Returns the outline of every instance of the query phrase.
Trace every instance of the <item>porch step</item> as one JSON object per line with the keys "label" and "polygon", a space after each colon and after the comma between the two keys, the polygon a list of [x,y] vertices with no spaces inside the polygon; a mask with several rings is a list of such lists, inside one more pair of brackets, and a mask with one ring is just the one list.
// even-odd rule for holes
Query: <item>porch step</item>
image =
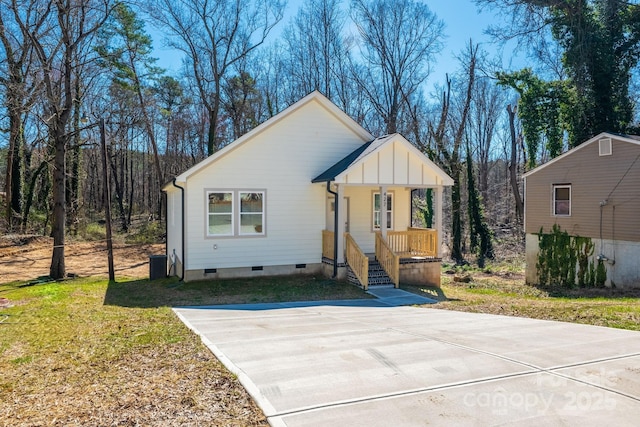
{"label": "porch step", "polygon": [[[369,261],[369,268],[368,281],[369,287],[382,288],[393,288],[395,285],[377,260],[370,258]],[[360,287],[361,285],[351,268],[347,264],[347,278],[348,282]]]}

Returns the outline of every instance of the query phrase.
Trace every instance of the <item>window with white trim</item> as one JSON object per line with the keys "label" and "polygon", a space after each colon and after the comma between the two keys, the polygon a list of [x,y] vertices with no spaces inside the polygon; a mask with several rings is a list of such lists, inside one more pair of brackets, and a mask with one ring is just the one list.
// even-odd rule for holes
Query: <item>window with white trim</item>
{"label": "window with white trim", "polygon": [[571,216],[571,184],[563,184],[561,185],[553,185],[553,216]]}
{"label": "window with white trim", "polygon": [[208,237],[255,236],[265,235],[265,191],[223,190],[211,190],[206,192],[207,202],[207,216],[206,233]]}
{"label": "window with white trim", "polygon": [[240,224],[239,235],[264,235],[264,192],[239,192],[240,208]]}
{"label": "window with white trim", "polygon": [[233,192],[212,191],[207,192],[208,206],[208,221],[207,234],[210,236],[230,236],[234,234],[234,215]]}
{"label": "window with white trim", "polygon": [[[381,226],[381,198],[382,200],[380,193],[373,193],[373,230],[380,230]],[[387,229],[393,229],[393,193],[387,193],[386,205],[387,211]]]}

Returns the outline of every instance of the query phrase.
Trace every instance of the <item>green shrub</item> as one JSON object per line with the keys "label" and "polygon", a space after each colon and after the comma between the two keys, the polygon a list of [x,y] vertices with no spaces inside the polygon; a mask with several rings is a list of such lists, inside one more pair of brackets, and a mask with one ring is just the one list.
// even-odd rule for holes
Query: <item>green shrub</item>
{"label": "green shrub", "polygon": [[125,243],[134,244],[140,244],[159,243],[164,241],[165,231],[163,224],[158,221],[151,221],[145,223],[136,231],[126,236]]}
{"label": "green shrub", "polygon": [[78,231],[82,238],[88,241],[92,241],[105,240],[106,238],[106,228],[104,224],[94,223],[90,223]]}
{"label": "green shrub", "polygon": [[584,287],[603,286],[606,281],[607,272],[603,262],[599,259],[597,267],[591,258],[594,252],[594,245],[591,238],[578,236],[570,236],[566,231],[562,231],[558,225],[554,224],[550,233],[545,234],[541,228],[539,234],[539,252],[536,266],[540,285],[560,285],[567,288],[572,288],[576,286]]}

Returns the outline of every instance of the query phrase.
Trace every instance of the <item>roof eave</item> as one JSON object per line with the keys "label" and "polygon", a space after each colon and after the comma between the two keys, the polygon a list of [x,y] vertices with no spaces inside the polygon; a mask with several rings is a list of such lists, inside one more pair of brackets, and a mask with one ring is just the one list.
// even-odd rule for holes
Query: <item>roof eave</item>
{"label": "roof eave", "polygon": [[553,164],[576,151],[586,147],[595,142],[603,138],[610,138],[638,145],[640,145],[640,141],[627,135],[621,135],[609,132],[602,132],[579,145],[567,151],[545,163],[523,174],[521,178],[525,179],[531,175]]}

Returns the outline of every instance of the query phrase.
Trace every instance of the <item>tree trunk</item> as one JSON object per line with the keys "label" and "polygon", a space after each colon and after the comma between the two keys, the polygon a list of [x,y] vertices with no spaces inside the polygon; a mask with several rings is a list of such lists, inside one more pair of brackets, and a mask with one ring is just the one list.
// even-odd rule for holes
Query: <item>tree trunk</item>
{"label": "tree trunk", "polygon": [[27,227],[28,217],[33,200],[37,178],[47,165],[47,162],[43,161],[33,173],[30,177],[26,195],[24,208],[22,216],[22,222],[21,229],[24,234]]}
{"label": "tree trunk", "polygon": [[212,109],[209,113],[209,120],[207,140],[207,156],[211,156],[216,150],[216,127],[217,115]]}
{"label": "tree trunk", "polygon": [[[66,183],[66,204],[67,214],[66,225],[73,235],[77,235],[77,225],[79,221],[78,215],[79,203],[79,185],[80,181],[79,177],[81,157],[81,138],[79,130],[81,117],[79,103],[75,102],[73,108],[73,115],[72,119],[75,133],[73,137],[73,147],[69,152],[69,161],[68,179]],[[75,91],[80,99],[81,84],[80,80],[76,80],[75,84]]]}
{"label": "tree trunk", "polygon": [[515,122],[516,108],[511,109],[511,105],[507,105],[507,111],[509,116],[509,120],[511,143],[510,161],[509,165],[510,181],[511,186],[514,197],[517,218],[520,223],[522,223],[524,215],[524,203],[519,190],[517,179],[517,140],[515,126]]}
{"label": "tree trunk", "polygon": [[22,167],[23,163],[22,158],[23,146],[24,142],[23,135],[22,120],[19,114],[15,115],[10,112],[10,123],[9,146],[7,154],[7,165],[5,185],[5,191],[6,209],[5,213],[8,230],[13,230],[17,224],[15,218],[20,215],[21,211],[22,187]]}
{"label": "tree trunk", "polygon": [[451,172],[454,183],[452,187],[451,199],[452,203],[452,241],[451,258],[458,264],[464,263],[464,257],[462,251],[462,220],[461,205],[460,182],[460,172],[457,164]]}
{"label": "tree trunk", "polygon": [[53,180],[52,192],[53,196],[53,203],[52,236],[54,240],[52,258],[50,269],[50,277],[57,280],[64,278],[66,274],[65,265],[65,224],[66,220],[65,175],[66,142],[65,135],[62,134],[64,127],[58,128],[54,136],[54,156],[52,176]]}
{"label": "tree trunk", "polygon": [[[124,197],[124,183],[122,177],[119,178],[117,172],[118,170],[116,162],[114,160],[114,156],[108,151],[107,156],[111,166],[111,175],[113,178],[115,186],[116,199],[118,206],[119,214],[121,225],[121,231],[128,232],[128,227],[126,211],[124,205],[123,201]],[[123,169],[121,166],[121,171]]]}

